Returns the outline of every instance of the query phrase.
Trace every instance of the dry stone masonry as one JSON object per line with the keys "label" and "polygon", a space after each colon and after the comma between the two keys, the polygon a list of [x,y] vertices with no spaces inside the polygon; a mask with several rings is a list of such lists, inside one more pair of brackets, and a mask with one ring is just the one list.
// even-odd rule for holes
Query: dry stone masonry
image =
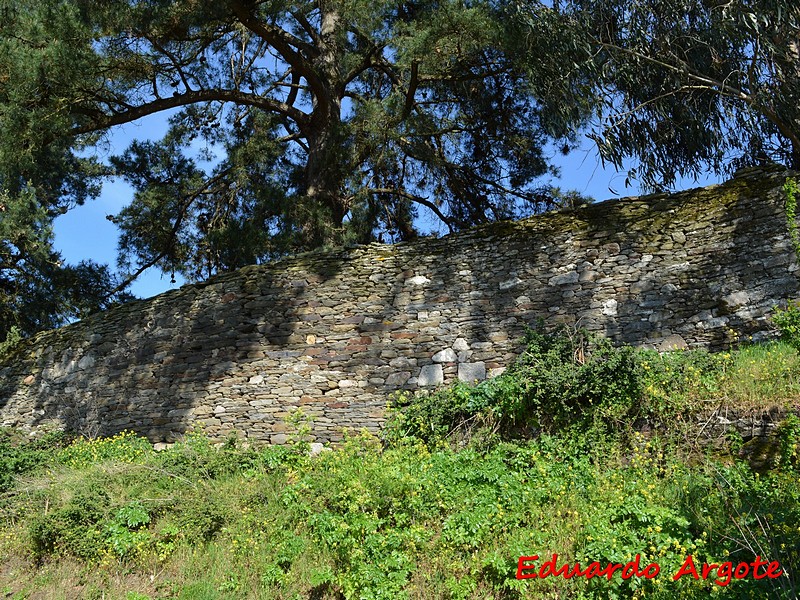
{"label": "dry stone masonry", "polygon": [[286,418],[299,406],[311,419],[316,441],[340,440],[343,428],[378,430],[389,394],[394,391],[432,388],[455,380],[476,381],[499,374],[516,356],[524,328],[538,321],[578,324],[622,342],[666,348],[725,346],[731,335],[763,337],[771,333],[767,318],[774,305],[798,294],[797,266],[787,231],[782,188],[787,173],[774,170],[750,170],[724,185],[675,194],[615,200],[514,222],[494,224],[438,239],[309,253],[262,266],[252,266],[146,300],[133,302],[28,340],[0,360],[0,425],[33,429],[56,425],[103,436],[131,428],[156,442],[171,441],[192,426],[200,426],[219,439],[234,431],[252,440],[283,444],[290,429]]}

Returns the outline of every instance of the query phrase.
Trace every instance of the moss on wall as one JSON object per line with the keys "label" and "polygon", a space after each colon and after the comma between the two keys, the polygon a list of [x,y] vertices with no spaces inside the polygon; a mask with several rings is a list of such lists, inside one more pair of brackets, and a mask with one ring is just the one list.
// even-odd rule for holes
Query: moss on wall
{"label": "moss on wall", "polygon": [[223,437],[235,429],[251,439],[280,443],[286,440],[288,414],[299,406],[313,419],[313,435],[320,441],[340,439],[342,428],[379,429],[388,394],[394,391],[423,389],[458,379],[479,379],[496,374],[514,359],[524,327],[537,321],[575,323],[620,341],[643,345],[725,346],[730,330],[757,338],[771,335],[768,317],[773,305],[797,294],[796,262],[788,236],[783,206],[784,171],[750,170],[727,184],[675,194],[622,199],[556,212],[516,222],[495,223],[450,236],[388,246],[378,244],[299,255],[262,266],[252,266],[146,300],[137,301],[23,342],[0,361],[0,423],[33,429],[49,424],[106,434],[132,428],[156,441],[169,440],[198,423],[211,435]]}

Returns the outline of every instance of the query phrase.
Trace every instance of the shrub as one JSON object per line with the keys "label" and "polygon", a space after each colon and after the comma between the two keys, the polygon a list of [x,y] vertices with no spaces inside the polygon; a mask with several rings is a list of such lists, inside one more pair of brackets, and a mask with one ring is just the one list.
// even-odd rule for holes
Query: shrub
{"label": "shrub", "polygon": [[628,346],[616,347],[607,339],[595,337],[582,330],[573,330],[563,327],[551,333],[530,330],[525,337],[525,351],[512,367],[500,376],[471,387],[461,382],[430,394],[398,395],[391,404],[387,437],[394,440],[409,436],[431,442],[455,433],[472,437],[476,430],[498,434],[507,437],[539,431],[552,431],[568,426],[590,426],[610,427],[637,412],[642,393],[636,351]]}
{"label": "shrub", "polygon": [[38,558],[50,554],[70,554],[86,560],[93,560],[99,557],[105,547],[105,537],[102,530],[102,523],[108,512],[110,500],[106,491],[96,485],[90,485],[77,491],[65,506],[32,521],[29,529],[33,553]]}
{"label": "shrub", "polygon": [[7,490],[13,485],[14,478],[19,475],[36,471],[37,469],[53,460],[53,451],[62,447],[67,438],[63,432],[59,431],[52,432],[31,441],[23,440],[21,436],[9,430],[0,430],[0,492]]}
{"label": "shrub", "polygon": [[793,414],[787,417],[780,425],[777,432],[780,450],[778,467],[788,470],[794,467],[800,467],[800,417]]}
{"label": "shrub", "polygon": [[229,514],[223,500],[211,495],[203,497],[193,495],[189,503],[184,506],[179,516],[180,527],[186,531],[187,537],[194,537],[206,541],[211,540],[223,527]]}
{"label": "shrub", "polygon": [[582,422],[593,421],[597,418],[619,420],[635,410],[641,391],[635,350],[629,346],[615,347],[609,339],[592,336],[583,330],[571,331],[564,327],[550,334],[539,331],[529,331],[526,337],[526,350],[510,371],[509,376],[521,378],[526,384],[519,419],[533,418],[538,426],[551,430]]}
{"label": "shrub", "polygon": [[0,356],[1,356],[14,350],[23,338],[19,329],[17,326],[12,326],[6,335],[4,341],[0,342]]}
{"label": "shrub", "polygon": [[[27,527],[36,556],[60,567],[16,572],[35,579],[34,594],[73,585],[76,571],[87,586],[116,598],[127,575],[137,584],[154,572],[163,573],[163,584],[152,588],[152,597],[331,598],[536,598],[553,596],[602,600],[613,598],[707,598],[712,588],[717,598],[793,598],[800,558],[800,489],[797,485],[797,420],[789,420],[781,430],[782,460],[764,474],[753,473],[746,462],[730,459],[724,464],[709,460],[687,463],[681,453],[656,435],[634,432],[628,437],[601,436],[602,430],[546,432],[527,442],[497,443],[487,448],[430,448],[419,442],[386,447],[369,435],[350,437],[335,450],[296,464],[294,454],[265,449],[256,455],[232,442],[217,449],[199,437],[185,443],[131,465],[112,458],[86,468],[60,466],[33,482],[34,494],[14,494],[20,508],[0,532],[0,550],[19,553],[22,545],[9,541]],[[560,563],[624,563],[641,553],[642,563],[657,562],[662,570],[654,582],[640,578],[515,580],[518,557],[535,553],[546,558],[558,552]],[[686,576],[676,583],[670,578],[690,553],[697,562],[751,561],[756,553],[779,562],[789,575],[776,581],[735,580],[725,587]],[[649,360],[664,359],[666,365],[651,367],[668,387],[673,369],[692,381],[704,358],[686,353],[674,356],[637,352]],[[27,589],[14,583],[5,589],[0,578],[0,590]],[[166,461],[172,455],[198,462]]]}
{"label": "shrub", "polygon": [[58,458],[63,464],[76,468],[85,468],[91,465],[107,460],[113,460],[121,462],[132,463],[136,462],[152,451],[152,447],[146,438],[139,436],[133,432],[125,430],[109,438],[98,438],[92,439],[78,438],[60,452]]}
{"label": "shrub", "polygon": [[800,301],[790,301],[785,309],[775,308],[772,319],[774,324],[778,327],[782,340],[788,343],[796,349],[800,350]]}
{"label": "shrub", "polygon": [[643,393],[640,415],[660,425],[670,426],[678,418],[684,416],[689,412],[703,408],[704,402],[717,396],[725,371],[734,363],[731,353],[721,353],[713,354],[703,350],[678,351],[661,353],[654,350],[639,350],[637,354],[642,393]]}
{"label": "shrub", "polygon": [[112,521],[105,526],[105,533],[109,545],[120,558],[127,558],[141,552],[144,545],[151,538],[144,529],[151,521],[151,516],[140,501],[133,501],[117,510],[113,516]]}

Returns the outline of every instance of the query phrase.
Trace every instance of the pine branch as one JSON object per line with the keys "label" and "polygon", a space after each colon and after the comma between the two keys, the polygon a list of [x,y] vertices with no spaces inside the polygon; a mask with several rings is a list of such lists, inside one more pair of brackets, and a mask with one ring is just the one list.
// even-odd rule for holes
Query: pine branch
{"label": "pine branch", "polygon": [[121,112],[110,115],[89,109],[82,107],[74,108],[72,113],[81,114],[92,113],[96,116],[92,122],[74,127],[69,134],[74,136],[103,130],[113,126],[132,122],[149,115],[170,109],[205,102],[228,102],[255,107],[285,116],[295,122],[302,131],[308,124],[308,115],[298,109],[283,102],[238,90],[222,89],[206,89],[178,94],[168,98],[161,98],[136,106],[132,106]]}

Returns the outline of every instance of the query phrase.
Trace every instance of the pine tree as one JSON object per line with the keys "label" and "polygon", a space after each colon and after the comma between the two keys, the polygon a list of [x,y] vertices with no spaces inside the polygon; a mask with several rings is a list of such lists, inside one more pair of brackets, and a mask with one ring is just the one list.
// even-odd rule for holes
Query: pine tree
{"label": "pine tree", "polygon": [[[586,110],[556,76],[562,57],[553,53],[558,35],[542,26],[535,36],[517,25],[517,5],[487,0],[164,1],[2,0],[0,67],[2,120],[0,166],[4,186],[13,193],[18,182],[31,181],[48,210],[61,210],[96,193],[97,182],[112,174],[123,177],[137,189],[134,201],[112,220],[121,227],[121,263],[132,276],[151,266],[196,278],[292,252],[332,244],[414,238],[420,214],[436,220],[449,230],[538,211],[548,199],[536,183],[550,169],[546,147],[555,140],[568,146]],[[105,136],[113,128],[157,113],[169,115],[169,129],[160,141],[137,141],[107,166],[96,158]],[[197,156],[198,147],[215,156],[210,167]],[[539,56],[535,67],[521,53]],[[542,20],[550,13],[540,6]]]}

